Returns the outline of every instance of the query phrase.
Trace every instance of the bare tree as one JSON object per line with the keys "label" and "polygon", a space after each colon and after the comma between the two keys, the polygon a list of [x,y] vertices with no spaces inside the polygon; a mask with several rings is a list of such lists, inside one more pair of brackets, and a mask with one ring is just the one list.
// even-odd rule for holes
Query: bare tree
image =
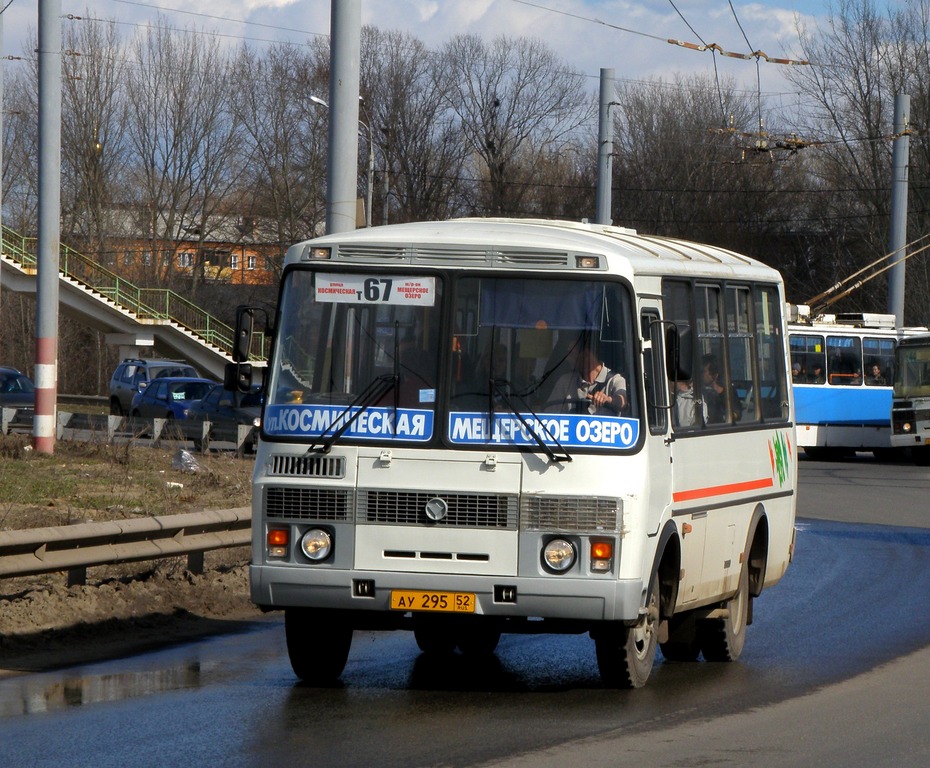
{"label": "bare tree", "polygon": [[79,54],[65,58],[64,65],[62,119],[62,236],[65,241],[105,265],[112,266],[115,258],[108,243],[114,229],[114,201],[122,198],[123,171],[129,159],[126,143],[126,113],[123,87],[125,83],[125,48],[113,23],[100,23],[70,27],[64,47]]}
{"label": "bare tree", "polygon": [[[220,223],[226,201],[239,182],[233,160],[240,130],[229,100],[232,67],[216,40],[176,31],[163,22],[148,29],[132,43],[132,66],[128,68],[127,88],[129,110],[128,133],[134,155],[131,177],[135,187],[136,234],[148,239],[150,248],[145,255],[153,274],[168,282],[177,272],[169,268],[178,240],[191,240],[201,244],[211,236],[211,229]],[[188,296],[193,299],[202,276],[203,251],[199,249]]]}
{"label": "bare tree", "polygon": [[15,72],[12,78],[7,77],[4,85],[3,154],[2,180],[3,186],[3,224],[23,234],[34,234],[37,228],[38,207],[38,136],[35,127],[38,121],[37,60],[34,56]]}
{"label": "bare tree", "polygon": [[367,26],[363,31],[362,66],[363,116],[372,133],[381,164],[383,185],[375,187],[380,196],[381,222],[444,219],[459,213],[461,171],[468,149],[453,114],[449,110],[441,92],[434,86],[438,59],[417,39],[399,32],[384,33]]}
{"label": "bare tree", "polygon": [[[790,71],[790,79],[815,107],[807,111],[808,120],[802,134],[820,143],[815,171],[819,184],[828,191],[819,210],[832,236],[830,276],[845,277],[881,257],[888,250],[894,99],[897,93],[915,94],[911,104],[912,121],[921,124],[930,107],[928,49],[930,1],[918,0],[891,6],[871,0],[837,0],[825,27],[798,33],[804,54],[814,65]],[[909,240],[925,233],[930,215],[927,192],[930,175],[930,151],[923,141],[911,141],[910,172]],[[930,311],[925,298],[930,285],[925,259],[909,261],[905,314],[907,323],[930,323]],[[882,275],[835,307],[847,310],[884,311],[887,305],[887,281]]]}
{"label": "bare tree", "polygon": [[321,70],[319,56],[289,44],[270,47],[263,56],[248,47],[241,48],[235,63],[235,112],[243,128],[242,141],[239,151],[244,165],[243,184],[237,196],[241,210],[250,220],[244,227],[254,228],[248,233],[252,238],[277,243],[281,258],[291,243],[317,234],[325,215],[324,187],[325,169],[325,117],[309,97],[326,91],[328,69]]}
{"label": "bare tree", "polygon": [[471,203],[475,211],[497,215],[519,213],[529,183],[533,181],[538,158],[544,153],[556,152],[593,113],[594,106],[581,75],[572,72],[542,43],[533,39],[499,37],[489,44],[473,34],[454,37],[441,51],[441,64],[436,73],[436,85],[457,117],[470,149],[485,175],[486,196],[472,198]]}

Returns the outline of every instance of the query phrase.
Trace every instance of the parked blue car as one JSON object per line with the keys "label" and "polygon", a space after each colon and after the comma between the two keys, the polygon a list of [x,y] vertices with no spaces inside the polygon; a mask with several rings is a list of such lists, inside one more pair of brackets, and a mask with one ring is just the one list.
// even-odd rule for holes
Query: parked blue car
{"label": "parked blue car", "polygon": [[143,390],[133,397],[130,408],[130,416],[144,418],[186,419],[192,403],[203,398],[217,382],[209,379],[190,377],[162,377],[154,380]]}

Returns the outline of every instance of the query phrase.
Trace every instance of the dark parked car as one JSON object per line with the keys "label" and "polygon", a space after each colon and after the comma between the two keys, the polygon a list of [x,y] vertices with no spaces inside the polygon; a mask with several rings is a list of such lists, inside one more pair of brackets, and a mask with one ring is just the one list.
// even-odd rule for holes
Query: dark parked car
{"label": "dark parked car", "polygon": [[186,419],[192,403],[203,398],[216,382],[208,379],[192,377],[170,377],[164,376],[154,380],[133,398],[130,408],[130,416],[144,418]]}
{"label": "dark parked car", "polygon": [[32,420],[35,403],[35,386],[30,379],[15,368],[9,367],[0,367],[0,408],[9,408],[16,409],[17,413],[14,419],[14,423],[25,423]]}
{"label": "dark parked car", "polygon": [[151,359],[129,358],[122,361],[115,370],[109,385],[110,409],[111,414],[120,415],[129,414],[134,396],[144,390],[148,384],[158,378],[167,376],[176,377],[199,377],[200,373],[192,366],[181,361],[162,359]]}
{"label": "dark parked car", "polygon": [[240,425],[254,427],[251,437],[243,447],[247,453],[252,450],[257,439],[257,431],[261,424],[261,414],[262,396],[258,387],[247,393],[225,390],[223,385],[217,384],[202,400],[192,403],[188,410],[186,431],[194,443],[194,447],[198,450],[202,449],[203,422],[209,421],[211,425],[209,439],[213,441],[226,441],[238,444],[238,429]]}

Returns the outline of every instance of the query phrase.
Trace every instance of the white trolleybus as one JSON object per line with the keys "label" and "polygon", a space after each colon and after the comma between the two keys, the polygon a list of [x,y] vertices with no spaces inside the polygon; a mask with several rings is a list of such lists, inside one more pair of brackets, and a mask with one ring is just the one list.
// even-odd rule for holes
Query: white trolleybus
{"label": "white trolleybus", "polygon": [[[638,687],[646,682],[657,656],[682,661],[735,659],[742,650],[754,598],[783,577],[793,552],[797,466],[782,282],[777,271],[731,251],[607,226],[547,221],[477,219],[386,226],[318,238],[289,248],[281,283],[254,479],[251,596],[264,609],[284,609],[289,659],[298,678],[322,684],[343,674],[354,630],[410,630],[425,654],[492,654],[502,633],[590,633],[601,678],[609,686]],[[239,308],[236,360],[245,360],[256,310]],[[252,371],[232,363],[226,382],[245,384]]]}
{"label": "white trolleybus", "polygon": [[895,374],[895,350],[898,342],[914,330],[895,328],[895,315],[859,313],[822,315],[812,319],[805,316],[806,306],[789,307],[789,312],[799,315],[788,327],[796,417],[798,446],[812,459],[836,459],[861,451],[870,451],[880,458],[892,455],[891,426],[892,386]]}
{"label": "white trolleybus", "polygon": [[896,354],[896,367],[893,389],[892,428],[892,446],[903,449],[909,449],[915,463],[924,466],[930,465],[930,334],[925,333],[907,338],[899,344]]}

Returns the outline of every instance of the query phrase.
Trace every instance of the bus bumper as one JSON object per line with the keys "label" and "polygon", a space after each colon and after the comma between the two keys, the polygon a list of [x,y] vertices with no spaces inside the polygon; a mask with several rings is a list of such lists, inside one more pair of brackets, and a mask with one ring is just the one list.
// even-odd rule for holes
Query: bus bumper
{"label": "bus bumper", "polygon": [[505,618],[533,618],[578,621],[637,621],[644,601],[644,583],[640,580],[619,580],[612,578],[531,577],[473,576],[323,569],[295,566],[251,565],[251,601],[265,609],[300,607],[334,609],[402,615],[404,611],[391,609],[391,594],[395,589],[450,593],[466,593],[475,595],[475,614]]}

